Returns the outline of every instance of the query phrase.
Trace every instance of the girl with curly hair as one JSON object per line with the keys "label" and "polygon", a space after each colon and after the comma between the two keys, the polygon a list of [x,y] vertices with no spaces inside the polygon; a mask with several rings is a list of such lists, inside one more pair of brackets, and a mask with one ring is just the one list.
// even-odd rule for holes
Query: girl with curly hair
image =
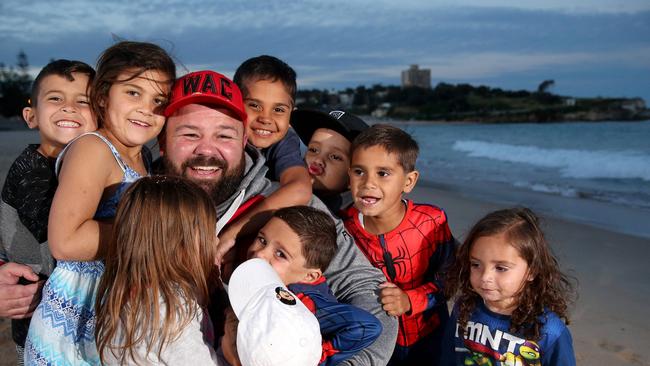
{"label": "girl with curly hair", "polygon": [[464,243],[458,250],[455,265],[450,269],[446,290],[448,297],[457,299],[445,335],[441,365],[516,365],[575,365],[575,360],[571,335],[566,325],[568,321],[567,306],[573,295],[573,287],[567,276],[561,272],[557,260],[553,255],[535,214],[527,208],[511,208],[490,213],[476,223],[469,233]]}

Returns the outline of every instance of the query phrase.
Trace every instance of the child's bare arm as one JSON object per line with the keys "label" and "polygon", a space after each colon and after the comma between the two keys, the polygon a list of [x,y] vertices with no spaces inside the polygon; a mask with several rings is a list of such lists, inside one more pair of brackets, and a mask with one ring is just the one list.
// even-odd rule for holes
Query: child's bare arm
{"label": "child's bare arm", "polygon": [[225,228],[219,236],[222,241],[236,238],[241,235],[254,235],[268,220],[272,212],[280,208],[307,204],[311,198],[311,181],[306,168],[299,166],[295,166],[286,169],[280,176],[280,182],[281,186],[274,192],[252,208],[247,214],[236,220]]}
{"label": "child's bare arm", "polygon": [[114,158],[103,142],[96,138],[90,136],[78,140],[67,151],[59,176],[59,185],[55,194],[50,212],[48,227],[48,240],[52,256],[59,260],[92,260],[98,258],[98,253],[100,240],[107,240],[111,226],[109,223],[101,223],[93,219],[104,190],[115,177],[112,177],[112,167],[116,166]]}
{"label": "child's bare arm", "polygon": [[277,208],[299,205],[305,205],[310,201],[312,194],[312,185],[311,178],[307,170],[304,166],[294,166],[286,169],[280,176],[280,188],[273,193],[270,197],[277,196],[277,202],[281,205]]}

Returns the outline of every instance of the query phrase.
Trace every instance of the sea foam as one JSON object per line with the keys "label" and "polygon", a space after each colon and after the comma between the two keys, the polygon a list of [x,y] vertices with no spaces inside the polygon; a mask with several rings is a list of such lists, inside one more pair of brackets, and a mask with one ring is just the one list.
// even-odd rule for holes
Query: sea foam
{"label": "sea foam", "polygon": [[501,161],[520,163],[542,167],[559,169],[562,176],[572,178],[600,178],[623,179],[641,179],[645,181],[650,181],[650,155],[634,151],[613,151],[599,150],[591,151],[567,149],[550,149],[533,146],[527,146],[488,142],[476,140],[457,140],[453,145],[454,150],[464,152],[471,157],[478,157]]}

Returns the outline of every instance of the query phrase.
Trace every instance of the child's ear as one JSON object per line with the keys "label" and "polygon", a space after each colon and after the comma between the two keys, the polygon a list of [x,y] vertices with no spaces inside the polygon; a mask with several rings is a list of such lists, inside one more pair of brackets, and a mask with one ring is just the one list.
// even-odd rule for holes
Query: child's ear
{"label": "child's ear", "polygon": [[38,128],[38,124],[35,118],[35,110],[31,107],[27,107],[23,108],[22,113],[23,118],[30,129]]}
{"label": "child's ear", "polygon": [[310,283],[314,282],[322,277],[322,272],[318,269],[308,269],[308,273],[305,275],[303,283],[304,282]]}
{"label": "child's ear", "polygon": [[415,186],[417,182],[419,176],[419,172],[416,170],[414,170],[406,174],[406,178],[405,183],[403,189],[403,193],[410,193]]}

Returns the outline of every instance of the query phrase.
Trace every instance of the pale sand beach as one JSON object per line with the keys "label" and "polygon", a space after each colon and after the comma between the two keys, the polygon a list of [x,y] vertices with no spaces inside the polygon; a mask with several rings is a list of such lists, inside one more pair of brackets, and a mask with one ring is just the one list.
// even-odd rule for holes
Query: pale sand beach
{"label": "pale sand beach", "polygon": [[[594,366],[615,365],[650,365],[645,351],[650,341],[650,318],[643,309],[650,303],[650,268],[647,264],[650,254],[650,239],[625,234],[541,214],[545,222],[545,230],[563,268],[578,280],[578,299],[571,309],[571,328],[578,364]],[[429,187],[422,182],[410,196],[414,201],[435,204],[445,209],[454,235],[461,241],[472,224],[487,212],[508,206],[469,196],[462,192]],[[27,142],[38,136],[26,137],[24,133],[0,132],[0,183],[4,181],[4,177],[11,161],[18,155]],[[15,354],[10,334],[10,322],[0,318],[0,365],[15,365]]]}

